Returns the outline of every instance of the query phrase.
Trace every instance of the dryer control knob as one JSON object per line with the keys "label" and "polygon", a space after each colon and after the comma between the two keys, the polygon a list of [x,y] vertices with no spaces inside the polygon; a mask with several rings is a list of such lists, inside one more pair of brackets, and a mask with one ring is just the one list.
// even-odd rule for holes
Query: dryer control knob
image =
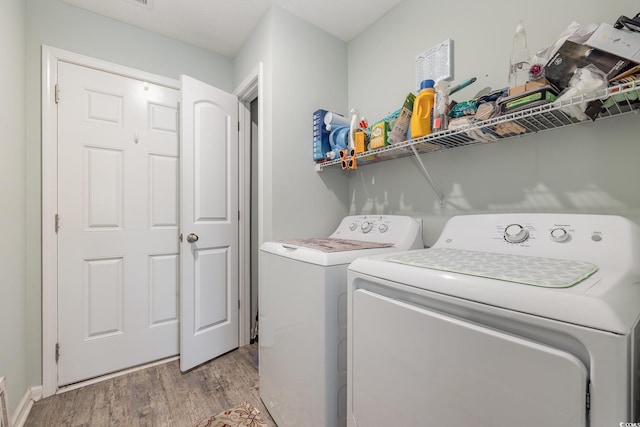
{"label": "dryer control knob", "polygon": [[511,224],[505,228],[504,234],[504,238],[507,242],[512,243],[521,243],[527,240],[529,236],[529,232],[522,226],[518,224]]}
{"label": "dryer control knob", "polygon": [[362,229],[363,233],[367,233],[372,230],[373,225],[371,222],[367,221],[365,221],[361,226],[361,231]]}
{"label": "dryer control knob", "polygon": [[556,242],[564,242],[568,240],[570,236],[568,232],[565,229],[561,228],[556,228],[551,231],[550,235],[552,240]]}
{"label": "dryer control knob", "polygon": [[351,223],[349,227],[350,231],[354,231],[357,227],[357,225],[354,221],[354,223]]}
{"label": "dryer control knob", "polygon": [[379,226],[379,230],[381,233],[385,233],[388,229],[388,225],[386,224],[382,224]]}

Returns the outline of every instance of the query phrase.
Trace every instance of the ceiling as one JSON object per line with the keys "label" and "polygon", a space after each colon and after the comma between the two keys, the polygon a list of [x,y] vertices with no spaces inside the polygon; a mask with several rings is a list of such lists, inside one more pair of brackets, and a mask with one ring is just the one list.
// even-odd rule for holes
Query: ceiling
{"label": "ceiling", "polygon": [[114,0],[62,0],[66,3],[157,33],[233,58],[271,5],[277,5],[333,35],[348,42],[403,0],[326,0],[320,1],[304,0]]}

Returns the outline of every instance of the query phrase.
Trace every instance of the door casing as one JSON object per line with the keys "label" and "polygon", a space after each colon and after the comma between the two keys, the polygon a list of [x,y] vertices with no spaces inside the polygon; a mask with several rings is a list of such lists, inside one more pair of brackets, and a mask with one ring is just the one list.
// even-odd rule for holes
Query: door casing
{"label": "door casing", "polygon": [[252,288],[250,267],[251,253],[250,227],[251,203],[251,124],[250,103],[257,98],[258,106],[258,133],[257,137],[258,151],[257,167],[258,179],[258,205],[257,209],[258,221],[258,246],[264,242],[263,233],[263,159],[263,112],[263,87],[263,64],[259,63],[245,79],[232,93],[238,97],[240,130],[239,135],[240,144],[239,159],[240,195],[239,204],[241,216],[240,223],[239,281],[240,285],[239,293],[241,302],[239,323],[240,335],[240,345],[245,345],[250,342],[251,326],[251,292],[257,292],[257,283]]}

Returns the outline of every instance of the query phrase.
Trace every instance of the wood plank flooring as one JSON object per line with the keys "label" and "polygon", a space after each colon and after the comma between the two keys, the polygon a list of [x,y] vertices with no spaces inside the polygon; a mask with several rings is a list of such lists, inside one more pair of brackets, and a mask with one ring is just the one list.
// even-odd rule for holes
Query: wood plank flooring
{"label": "wood plank flooring", "polygon": [[46,398],[35,403],[26,422],[25,427],[56,426],[136,426],[153,427],[168,426],[175,427],[190,426],[202,420],[246,401],[259,410],[264,420],[275,427],[259,396],[258,355],[258,344],[252,344],[235,350],[183,374],[179,369],[179,361],[174,361],[135,372]]}

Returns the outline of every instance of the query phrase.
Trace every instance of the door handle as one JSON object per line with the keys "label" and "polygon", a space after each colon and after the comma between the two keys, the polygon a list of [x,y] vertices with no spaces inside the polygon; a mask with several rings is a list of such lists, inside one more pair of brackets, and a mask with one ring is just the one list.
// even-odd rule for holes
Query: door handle
{"label": "door handle", "polygon": [[187,235],[187,240],[189,243],[193,243],[197,242],[199,238],[198,235],[194,234],[195,233],[191,233]]}

